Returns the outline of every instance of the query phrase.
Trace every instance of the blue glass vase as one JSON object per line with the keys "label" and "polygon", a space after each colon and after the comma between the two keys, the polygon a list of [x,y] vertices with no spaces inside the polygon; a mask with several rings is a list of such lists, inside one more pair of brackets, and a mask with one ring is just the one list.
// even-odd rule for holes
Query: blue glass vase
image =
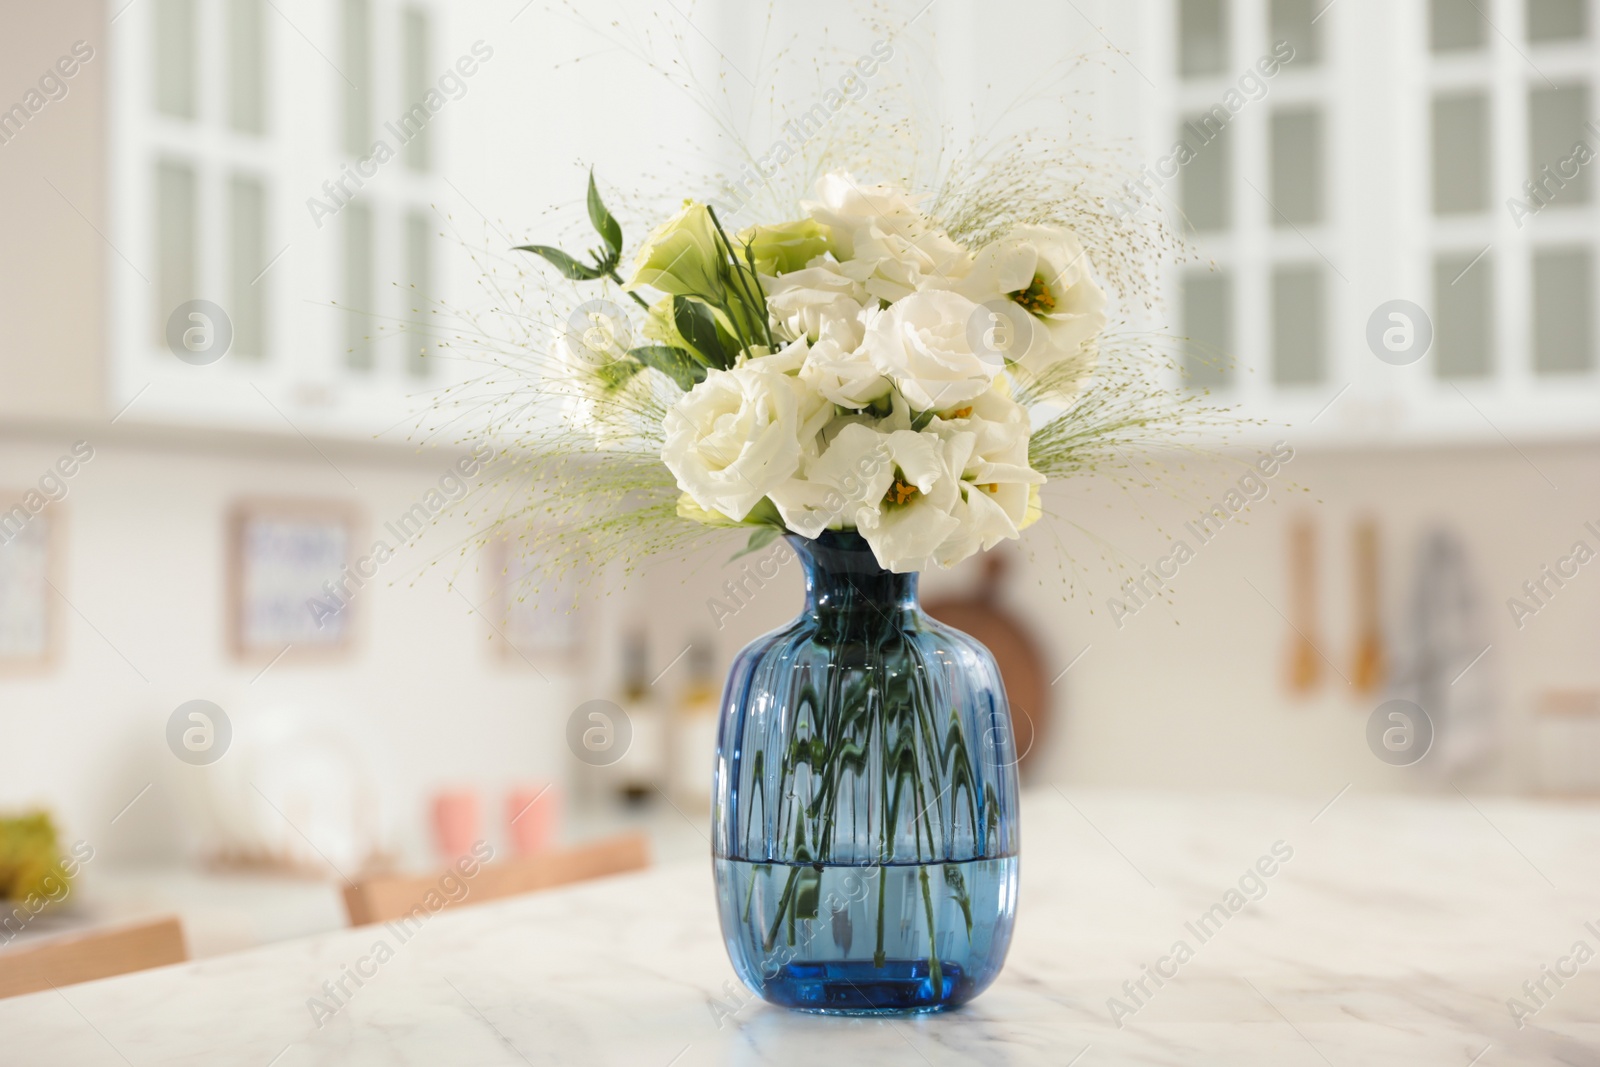
{"label": "blue glass vase", "polygon": [[924,615],[917,600],[917,575],[886,572],[857,533],[828,531],[815,540],[790,537],[805,574],[806,608],[792,623],[747,645],[734,661],[723,699],[713,803],[713,852],[723,938],[740,979],[770,1003],[802,1010],[851,1014],[933,1011],[959,1006],[984,990],[1001,970],[1012,935],[1018,887],[1017,757],[1006,697],[993,657],[979,642]]}

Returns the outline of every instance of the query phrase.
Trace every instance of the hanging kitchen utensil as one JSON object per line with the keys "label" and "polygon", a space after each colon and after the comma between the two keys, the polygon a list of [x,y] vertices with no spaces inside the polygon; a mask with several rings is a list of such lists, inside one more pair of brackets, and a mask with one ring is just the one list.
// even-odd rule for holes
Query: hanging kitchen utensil
{"label": "hanging kitchen utensil", "polygon": [[1357,694],[1366,695],[1381,691],[1387,679],[1389,666],[1382,630],[1379,586],[1378,534],[1375,520],[1365,519],[1356,525],[1354,539],[1355,593],[1354,598],[1358,629],[1350,681]]}
{"label": "hanging kitchen utensil", "polygon": [[1425,764],[1443,778],[1480,768],[1496,758],[1505,759],[1500,719],[1504,712],[1486,604],[1463,539],[1449,527],[1431,529],[1419,547],[1408,607],[1401,629],[1397,665],[1388,694],[1416,702],[1431,718],[1437,741]]}
{"label": "hanging kitchen utensil", "polygon": [[1295,632],[1292,636],[1288,675],[1289,690],[1293,693],[1303,695],[1314,689],[1321,680],[1322,668],[1321,656],[1317,649],[1316,547],[1315,526],[1309,517],[1297,520],[1291,527],[1289,549],[1290,566],[1291,622]]}

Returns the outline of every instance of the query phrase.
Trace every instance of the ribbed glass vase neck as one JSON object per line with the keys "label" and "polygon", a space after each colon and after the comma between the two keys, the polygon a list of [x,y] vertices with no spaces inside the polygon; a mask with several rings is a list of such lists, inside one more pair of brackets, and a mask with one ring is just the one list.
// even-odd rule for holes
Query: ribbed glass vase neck
{"label": "ribbed glass vase neck", "polygon": [[794,536],[788,537],[802,563],[806,587],[806,612],[814,616],[861,611],[867,614],[916,611],[919,607],[917,599],[918,574],[895,574],[880,567],[867,542],[855,532],[825,531],[817,539],[807,539]]}

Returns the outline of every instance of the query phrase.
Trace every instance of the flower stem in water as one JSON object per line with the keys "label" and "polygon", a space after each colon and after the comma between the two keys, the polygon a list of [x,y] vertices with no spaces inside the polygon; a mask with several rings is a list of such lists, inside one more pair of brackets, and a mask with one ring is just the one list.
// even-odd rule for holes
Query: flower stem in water
{"label": "flower stem in water", "polygon": [[771,950],[776,941],[777,935],[784,918],[790,911],[789,903],[791,899],[800,868],[791,866],[789,876],[777,907],[771,927],[766,935],[764,947],[767,951]]}
{"label": "flower stem in water", "polygon": [[886,895],[886,880],[887,866],[879,866],[879,886],[877,906],[876,943],[874,958],[874,966],[880,968],[884,966],[885,960],[884,937],[884,907]]}
{"label": "flower stem in water", "polygon": [[937,946],[937,934],[934,917],[934,913],[926,867],[922,867],[919,873],[927,917],[930,943],[929,965],[931,982],[936,992],[942,989],[942,975]]}

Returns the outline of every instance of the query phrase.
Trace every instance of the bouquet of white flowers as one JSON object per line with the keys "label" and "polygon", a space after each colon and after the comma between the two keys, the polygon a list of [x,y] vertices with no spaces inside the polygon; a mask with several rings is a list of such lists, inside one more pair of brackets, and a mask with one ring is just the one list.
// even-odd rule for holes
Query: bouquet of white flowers
{"label": "bouquet of white flowers", "polygon": [[875,90],[884,102],[833,113],[825,130],[779,160],[751,151],[735,125],[719,123],[746,162],[713,203],[692,199],[675,211],[625,210],[660,224],[634,249],[590,174],[583,254],[544,244],[519,245],[507,278],[493,249],[481,251],[489,310],[472,314],[447,342],[488,369],[446,392],[435,413],[498,445],[492,492],[470,498],[483,515],[480,540],[513,538],[531,563],[528,597],[575,586],[548,578],[617,579],[654,558],[742,528],[750,551],[787,534],[807,579],[807,608],[790,624],[748,645],[733,660],[718,726],[712,844],[724,938],[741,979],[773,1003],[818,1010],[928,1010],[964,1003],[994,979],[1009,944],[1017,896],[1017,749],[999,669],[979,643],[929,619],[916,604],[917,570],[954,565],[1038,525],[1061,546],[1049,559],[1073,567],[1061,535],[1082,526],[1045,484],[1085,472],[1150,488],[1164,477],[1129,457],[1148,447],[1172,447],[1217,417],[1201,390],[1183,391],[1164,336],[1139,332],[1159,290],[1157,271],[1182,247],[1160,216],[1119,205],[1117,158],[1040,129],[956,148],[892,106],[891,77]]}
{"label": "bouquet of white flowers", "polygon": [[1040,515],[1039,488],[1048,479],[1029,459],[1034,426],[1065,407],[1096,360],[1108,302],[1080,236],[1060,225],[1021,224],[975,247],[956,240],[904,190],[834,171],[821,176],[801,218],[727,233],[712,206],[694,201],[656,228],[637,251],[630,278],[619,276],[623,234],[591,179],[587,210],[602,243],[588,264],[551,246],[525,245],[576,281],[613,280],[643,308],[645,345],[625,344],[634,331],[616,304],[586,303],[558,343],[567,351],[556,372],[568,425],[604,447],[623,421],[631,433],[660,442],[659,457],[677,484],[676,515],[710,526],[752,525],[752,548],[786,532],[814,539],[826,529],[859,531],[883,568],[901,573],[951,565],[1018,534]]}

